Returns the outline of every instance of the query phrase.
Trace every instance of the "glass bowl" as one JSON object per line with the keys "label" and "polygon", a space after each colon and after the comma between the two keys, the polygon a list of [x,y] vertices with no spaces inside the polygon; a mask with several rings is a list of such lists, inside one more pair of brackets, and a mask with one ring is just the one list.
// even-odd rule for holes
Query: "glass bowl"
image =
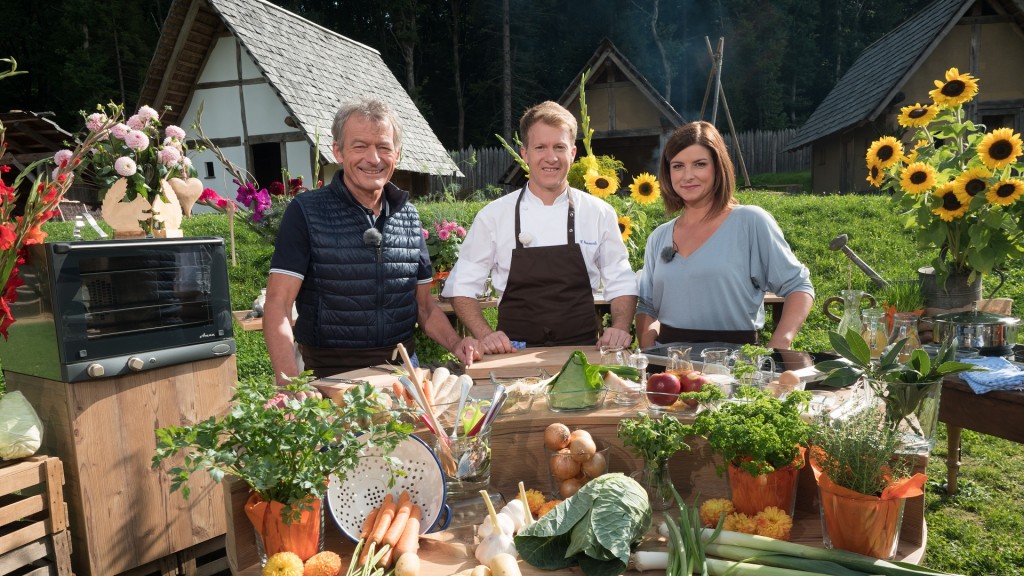
{"label": "glass bowl", "polygon": [[605,387],[600,389],[571,392],[555,392],[548,390],[545,394],[548,408],[553,412],[580,412],[598,409],[602,406],[608,391]]}
{"label": "glass bowl", "polygon": [[543,393],[546,382],[550,380],[550,376],[542,369],[537,376],[513,377],[496,377],[492,372],[490,376],[493,385],[501,384],[505,386],[508,397],[501,409],[501,415],[507,415],[522,414],[531,410],[533,403],[539,395]]}
{"label": "glass bowl", "polygon": [[691,405],[680,399],[678,394],[645,391],[641,395],[646,406],[651,411],[657,413],[680,414],[695,414],[699,408],[698,404]]}

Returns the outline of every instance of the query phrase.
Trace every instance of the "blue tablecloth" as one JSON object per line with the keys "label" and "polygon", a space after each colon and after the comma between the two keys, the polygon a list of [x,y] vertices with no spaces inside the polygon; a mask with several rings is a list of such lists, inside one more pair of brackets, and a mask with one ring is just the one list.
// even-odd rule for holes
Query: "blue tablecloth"
{"label": "blue tablecloth", "polygon": [[992,391],[1024,390],[1024,371],[1017,365],[1002,357],[981,357],[983,358],[963,359],[964,362],[974,364],[988,369],[988,371],[968,372],[961,373],[960,377],[969,385],[976,394],[983,394]]}

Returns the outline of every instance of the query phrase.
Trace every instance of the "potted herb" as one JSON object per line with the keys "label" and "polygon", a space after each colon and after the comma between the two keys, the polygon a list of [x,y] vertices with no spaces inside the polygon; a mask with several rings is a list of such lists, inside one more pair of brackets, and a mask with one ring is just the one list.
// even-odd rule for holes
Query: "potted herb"
{"label": "potted herb", "polygon": [[903,442],[897,431],[883,423],[876,410],[868,408],[840,420],[826,415],[816,419],[811,432],[811,465],[819,487],[822,525],[825,546],[884,559],[890,558],[896,553],[903,510],[906,498],[922,495],[926,477],[922,474],[911,474],[908,460],[897,456]]}
{"label": "potted herb", "polygon": [[237,385],[230,410],[226,415],[184,427],[172,426],[156,430],[157,448],[152,463],[171,477],[171,492],[181,490],[186,499],[189,494],[188,479],[194,472],[205,471],[218,483],[227,473],[236,476],[249,486],[252,493],[245,510],[261,538],[267,557],[281,551],[291,551],[306,559],[317,552],[321,522],[320,504],[326,492],[330,473],[342,477],[359,462],[361,444],[356,437],[369,433],[373,444],[388,453],[411,433],[412,425],[399,421],[399,414],[389,411],[386,396],[367,383],[345,391],[342,404],[302,394],[311,390],[307,374],[293,379],[284,392],[269,381],[246,380]]}
{"label": "potted herb", "polygon": [[811,398],[810,392],[793,391],[783,399],[777,399],[764,390],[749,386],[741,386],[737,392],[734,401],[724,402],[715,410],[705,411],[697,415],[689,431],[706,438],[711,449],[725,458],[732,498],[736,511],[753,515],[769,506],[775,506],[793,515],[798,471],[804,464],[804,455],[809,427],[800,414]]}
{"label": "potted herb", "polygon": [[850,330],[843,336],[835,332],[828,332],[833,349],[844,359],[823,361],[814,367],[828,374],[821,385],[837,387],[845,387],[864,379],[875,396],[884,404],[886,421],[890,428],[902,430],[904,435],[904,449],[927,453],[933,447],[943,378],[960,372],[982,370],[974,365],[955,361],[955,354],[957,343],[955,339],[942,345],[933,359],[922,349],[913,350],[905,364],[900,362],[901,353],[908,340],[902,338],[884,351],[877,361],[871,361],[868,345],[860,334]]}
{"label": "potted herb", "polygon": [[687,428],[671,415],[664,415],[659,418],[651,418],[646,412],[641,412],[636,417],[622,420],[618,425],[617,435],[632,452],[643,459],[644,465],[639,482],[647,490],[652,509],[663,510],[668,509],[673,501],[672,485],[667,462],[678,451],[691,449],[684,441],[688,433]]}
{"label": "potted herb", "polygon": [[[752,344],[743,344],[735,357],[735,361],[732,370],[733,376],[741,383],[746,384],[750,384],[754,383],[755,377],[760,370],[766,358],[770,359],[772,349]],[[774,362],[772,365],[772,371],[774,371]]]}
{"label": "potted herb", "polygon": [[897,314],[909,315],[917,319],[923,314],[925,306],[924,297],[919,280],[890,281],[877,295],[880,303],[886,314],[886,327],[889,333],[892,333],[895,319]]}

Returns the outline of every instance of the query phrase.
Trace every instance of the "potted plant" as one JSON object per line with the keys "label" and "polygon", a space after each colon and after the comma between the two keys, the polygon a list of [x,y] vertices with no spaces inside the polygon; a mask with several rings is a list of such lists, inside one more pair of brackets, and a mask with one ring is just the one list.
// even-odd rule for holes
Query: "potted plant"
{"label": "potted plant", "polygon": [[651,418],[646,412],[641,412],[636,417],[621,420],[616,434],[632,452],[643,459],[644,467],[640,474],[639,482],[647,491],[651,507],[657,510],[667,510],[673,501],[672,485],[667,462],[677,452],[690,449],[685,440],[687,428],[671,415],[664,415],[659,418]]}
{"label": "potted plant", "polygon": [[305,560],[317,552],[320,539],[321,515],[320,506],[332,473],[342,477],[359,463],[361,443],[356,438],[363,434],[371,435],[370,444],[381,447],[387,454],[411,433],[412,424],[400,422],[399,413],[390,411],[386,396],[369,384],[354,386],[345,392],[341,404],[305,393],[311,391],[307,373],[295,378],[283,391],[270,381],[246,380],[237,385],[230,410],[226,415],[183,427],[173,426],[156,430],[157,448],[151,464],[171,476],[171,492],[181,490],[186,499],[189,494],[188,479],[193,472],[205,471],[218,483],[228,473],[246,482],[252,492],[245,509],[256,530],[267,557],[284,550],[294,552]]}
{"label": "potted plant", "polygon": [[902,443],[899,433],[883,423],[876,409],[868,408],[840,420],[825,415],[816,419],[811,430],[810,460],[819,489],[824,545],[829,548],[836,548],[883,559],[891,558],[896,553],[905,498],[922,495],[926,476],[920,473],[911,475],[909,461],[897,455]]}
{"label": "potted plant", "polygon": [[712,450],[725,458],[732,500],[737,511],[751,516],[770,506],[774,506],[793,515],[798,473],[803,464],[809,426],[802,418],[802,409],[808,405],[811,396],[810,392],[796,391],[779,400],[760,388],[741,386],[732,401],[725,402],[713,410],[707,410],[697,415],[689,431],[704,437]]}
{"label": "potted plant", "polygon": [[863,379],[874,395],[885,405],[885,420],[890,428],[903,431],[904,449],[927,453],[933,447],[943,378],[957,373],[980,370],[974,365],[955,361],[956,339],[942,345],[933,359],[922,349],[915,349],[904,364],[900,362],[901,352],[908,339],[900,339],[884,351],[877,361],[871,361],[868,345],[860,334],[850,329],[844,336],[830,330],[829,338],[833,348],[843,360],[829,360],[816,364],[816,368],[828,374],[821,385],[843,388]]}
{"label": "potted plant", "polygon": [[918,319],[923,313],[925,306],[924,297],[919,280],[904,280],[900,281],[890,281],[877,295],[880,303],[886,314],[886,330],[891,334],[893,330],[894,320],[897,314],[910,315]]}

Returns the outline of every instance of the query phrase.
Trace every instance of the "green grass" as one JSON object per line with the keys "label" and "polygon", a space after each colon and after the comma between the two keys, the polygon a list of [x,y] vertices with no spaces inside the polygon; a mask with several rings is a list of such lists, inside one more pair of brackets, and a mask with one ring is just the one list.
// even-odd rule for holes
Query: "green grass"
{"label": "green grass", "polygon": [[[949,498],[941,488],[946,478],[945,426],[940,426],[940,438],[927,467],[930,479],[925,501],[929,540],[924,564],[934,569],[977,576],[999,575],[1024,576],[1024,547],[1019,536],[1024,530],[1024,446],[968,431],[964,431],[959,495]],[[806,350],[827,350],[826,330],[836,326],[821,311],[822,301],[848,287],[873,291],[869,279],[841,253],[829,251],[828,244],[837,234],[847,233],[850,248],[886,279],[915,278],[917,267],[926,264],[933,254],[917,252],[912,238],[901,231],[897,215],[885,196],[821,196],[745,190],[739,194],[740,202],[761,205],[775,216],[798,258],[809,267],[817,295],[816,304],[793,347]],[[265,284],[272,248],[244,227],[236,227],[238,265],[230,268],[231,294],[234,309],[247,309]],[[270,377],[271,371],[261,333],[236,331],[239,377]],[[466,225],[483,203],[468,202],[418,203],[424,223],[452,217]],[[184,227],[187,236],[227,236],[226,220],[222,215],[208,214],[185,220]],[[999,295],[1019,300],[1024,294],[1024,267],[1015,262]],[[50,240],[71,239],[72,226],[65,223],[47,224]],[[642,209],[649,230],[664,220],[660,205]],[[419,353],[425,361],[443,361],[439,350],[421,343]],[[776,182],[761,181],[767,185],[796,183],[795,175],[781,175]],[[985,278],[985,296],[995,284],[995,279]]]}

